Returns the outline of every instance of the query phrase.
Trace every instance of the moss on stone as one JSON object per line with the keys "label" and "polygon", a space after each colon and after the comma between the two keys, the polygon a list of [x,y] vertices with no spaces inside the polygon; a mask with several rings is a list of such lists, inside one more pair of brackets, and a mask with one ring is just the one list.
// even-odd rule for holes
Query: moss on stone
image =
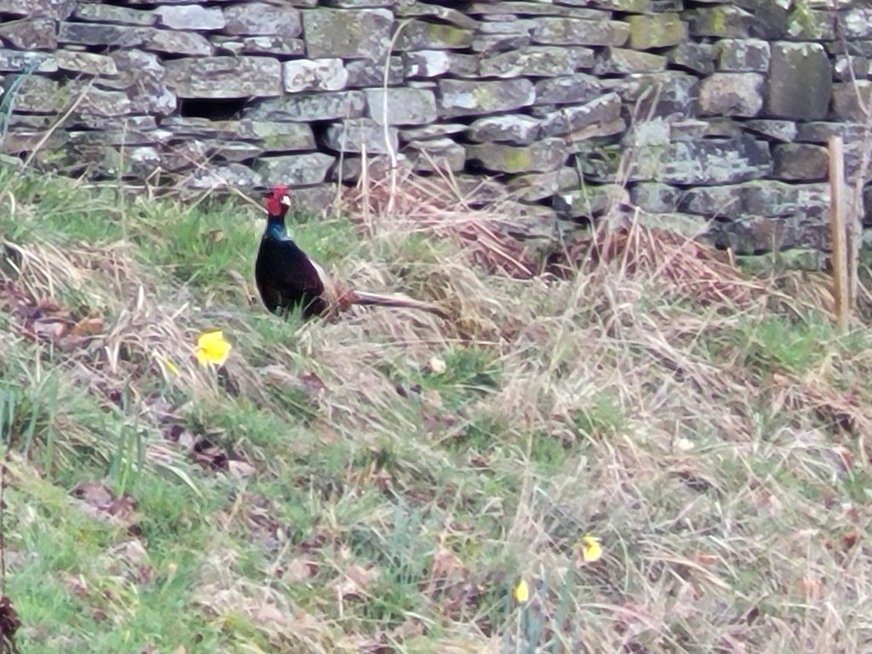
{"label": "moss on stone", "polygon": [[264,150],[274,150],[276,151],[284,149],[286,141],[280,134],[269,134],[261,137],[261,143]]}
{"label": "moss on stone", "polygon": [[607,168],[610,173],[615,173],[618,169],[625,149],[621,146],[615,145],[609,145],[596,150],[596,153]]}
{"label": "moss on stone", "polygon": [[824,255],[819,251],[806,248],[796,248],[766,253],[761,255],[736,255],[735,260],[739,267],[748,272],[757,275],[764,275],[787,270],[799,270],[818,271],[824,268]]}
{"label": "moss on stone", "polygon": [[502,153],[502,157],[507,170],[521,172],[531,169],[532,165],[532,159],[531,154],[528,148],[519,148],[505,147]]}
{"label": "moss on stone", "polygon": [[428,40],[447,46],[466,46],[470,41],[470,31],[443,24],[431,23],[427,23],[426,32]]}
{"label": "moss on stone", "polygon": [[712,30],[711,31],[719,35],[726,35],[727,27],[727,16],[726,11],[723,7],[717,6],[711,9],[711,18],[710,18]]}
{"label": "moss on stone", "polygon": [[629,28],[629,35],[628,44],[630,48],[643,50],[653,48],[670,46],[679,44],[685,36],[684,25],[677,14],[661,14],[648,16],[631,16],[627,21]]}
{"label": "moss on stone", "polygon": [[650,3],[646,0],[616,0],[612,3],[615,11],[632,12],[644,12],[650,10]]}
{"label": "moss on stone", "polygon": [[[796,0],[796,1],[788,16],[788,20],[791,27],[791,33],[797,36],[808,38],[814,38],[817,32],[812,11],[807,0]],[[797,32],[792,26],[796,26]]]}
{"label": "moss on stone", "polygon": [[476,108],[487,109],[494,105],[494,99],[493,94],[489,86],[485,85],[478,85],[472,90],[472,94]]}

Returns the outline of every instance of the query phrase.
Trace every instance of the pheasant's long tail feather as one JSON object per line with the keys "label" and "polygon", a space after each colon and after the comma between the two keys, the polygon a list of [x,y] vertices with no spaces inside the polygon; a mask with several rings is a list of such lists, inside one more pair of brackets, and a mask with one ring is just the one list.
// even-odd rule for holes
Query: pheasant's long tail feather
{"label": "pheasant's long tail feather", "polygon": [[370,305],[398,308],[405,308],[419,310],[435,314],[444,319],[448,319],[449,315],[445,310],[434,304],[417,300],[401,294],[384,294],[353,290],[349,290],[344,293],[343,300],[349,304]]}

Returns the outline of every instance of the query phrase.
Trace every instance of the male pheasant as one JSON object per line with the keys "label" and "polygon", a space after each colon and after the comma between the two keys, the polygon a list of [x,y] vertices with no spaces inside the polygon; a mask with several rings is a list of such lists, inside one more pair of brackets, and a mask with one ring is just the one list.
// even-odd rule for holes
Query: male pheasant
{"label": "male pheasant", "polygon": [[378,294],[350,289],[338,290],[320,266],[301,250],[287,232],[285,218],[291,203],[289,190],[284,184],[276,184],[266,198],[267,222],[260,244],[255,263],[255,280],[259,294],[266,308],[274,314],[285,316],[299,310],[304,319],[323,316],[355,304],[415,309],[430,312],[446,319],[446,314],[440,307],[400,295]]}

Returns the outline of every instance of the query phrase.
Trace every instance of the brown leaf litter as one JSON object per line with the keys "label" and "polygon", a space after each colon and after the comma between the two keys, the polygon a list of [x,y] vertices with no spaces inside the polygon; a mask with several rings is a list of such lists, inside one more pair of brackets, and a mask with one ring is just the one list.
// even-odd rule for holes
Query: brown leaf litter
{"label": "brown leaf litter", "polygon": [[365,596],[368,592],[370,586],[379,576],[379,570],[374,567],[366,567],[356,564],[350,564],[342,570],[342,576],[335,582],[334,587],[335,592],[340,602],[349,599],[359,599]]}
{"label": "brown leaf litter", "polygon": [[143,585],[148,583],[153,579],[154,571],[149,555],[140,539],[133,538],[126,541],[119,543],[110,549],[106,556],[108,562],[106,568],[109,572],[137,585]]}
{"label": "brown leaf litter", "polygon": [[17,283],[9,280],[0,282],[0,309],[10,314],[18,325],[21,334],[32,341],[52,344],[64,351],[69,351],[86,345],[104,330],[104,317],[84,309],[74,311],[64,306],[54,298],[48,297],[37,299],[31,296]]}
{"label": "brown leaf litter", "polygon": [[289,585],[294,585],[299,584],[316,575],[319,567],[317,561],[307,557],[301,556],[290,560],[287,564],[277,567],[273,571],[274,575]]}
{"label": "brown leaf litter", "polygon": [[326,629],[322,618],[307,612],[292,603],[286,593],[269,585],[256,585],[240,577],[234,568],[239,555],[236,550],[215,549],[209,551],[200,571],[194,592],[194,602],[208,615],[215,616],[221,621],[229,619],[237,620],[240,615],[246,616],[270,645],[266,651],[304,651],[311,652],[340,651]]}
{"label": "brown leaf litter", "polygon": [[118,496],[104,483],[100,481],[91,481],[77,484],[71,492],[79,505],[87,514],[97,518],[107,520],[111,523],[132,532],[136,531],[139,520],[136,500],[128,493]]}
{"label": "brown leaf litter", "polygon": [[[97,247],[73,246],[61,249],[51,245],[33,244],[20,245],[1,242],[16,253],[19,261],[12,274],[0,271],[0,308],[5,308],[24,337],[53,347],[74,356],[77,381],[88,387],[105,387],[109,395],[113,388],[128,386],[135,394],[135,386],[127,385],[131,376],[138,377],[160,368],[159,361],[173,361],[180,366],[184,382],[198,391],[214,390],[214,380],[192,362],[193,331],[182,318],[189,306],[179,297],[169,306],[156,303],[152,280],[137,263],[125,242]],[[232,368],[232,382],[254,396],[263,397],[261,379],[242,363]],[[68,293],[83,298],[81,307],[65,306],[57,297]],[[111,313],[112,321],[104,318]]]}
{"label": "brown leaf litter", "polygon": [[196,434],[186,427],[181,418],[170,411],[163,411],[159,418],[160,428],[165,440],[170,443],[182,453],[186,455],[203,469],[214,472],[224,472],[237,480],[241,480],[253,476],[257,471],[256,466],[224,445],[220,443],[221,432],[213,432],[201,434]]}
{"label": "brown leaf litter", "polygon": [[217,513],[215,519],[228,531],[239,534],[245,540],[255,546],[269,558],[275,560],[273,574],[280,576],[284,573],[284,556],[277,556],[288,547],[289,538],[284,524],[280,517],[280,511],[268,496],[252,492],[239,492],[233,499],[231,504]]}

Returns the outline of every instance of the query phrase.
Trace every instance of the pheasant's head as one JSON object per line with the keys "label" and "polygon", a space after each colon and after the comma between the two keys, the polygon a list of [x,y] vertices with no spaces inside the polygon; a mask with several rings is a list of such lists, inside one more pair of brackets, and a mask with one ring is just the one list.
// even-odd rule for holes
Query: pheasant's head
{"label": "pheasant's head", "polygon": [[265,206],[270,217],[284,217],[291,205],[290,194],[289,190],[286,185],[280,183],[275,185],[265,199]]}

